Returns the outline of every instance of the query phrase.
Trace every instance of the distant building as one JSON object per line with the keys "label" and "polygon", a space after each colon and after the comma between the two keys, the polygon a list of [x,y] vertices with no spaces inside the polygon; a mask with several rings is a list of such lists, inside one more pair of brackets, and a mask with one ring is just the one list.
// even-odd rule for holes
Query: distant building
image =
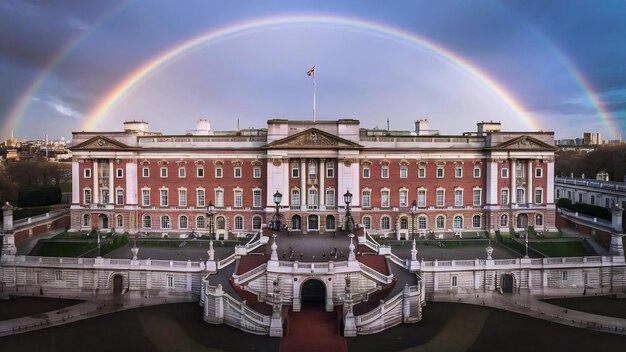
{"label": "distant building", "polygon": [[601,172],[596,175],[596,179],[589,179],[582,175],[579,177],[573,177],[573,174],[568,177],[555,177],[555,199],[564,198],[570,199],[574,203],[581,203],[610,208],[615,204],[626,207],[626,184],[622,182],[608,181],[609,177],[606,172]]}

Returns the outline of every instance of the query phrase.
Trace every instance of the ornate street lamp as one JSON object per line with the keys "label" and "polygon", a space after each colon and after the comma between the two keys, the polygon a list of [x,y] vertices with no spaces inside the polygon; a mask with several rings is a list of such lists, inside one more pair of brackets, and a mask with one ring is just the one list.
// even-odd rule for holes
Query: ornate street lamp
{"label": "ornate street lamp", "polygon": [[353,195],[348,191],[343,195],[344,197],[344,201],[346,205],[346,212],[345,217],[346,227],[351,234],[353,229],[352,230],[353,221],[350,212],[350,204],[352,200]]}
{"label": "ornate street lamp", "polygon": [[207,213],[209,220],[209,236],[212,241],[214,238],[214,206],[211,200],[209,203],[207,207]]}
{"label": "ornate street lamp", "polygon": [[282,194],[277,190],[275,194],[274,193],[273,198],[275,205],[276,209],[275,210],[274,217],[273,215],[274,230],[279,231],[280,231],[280,216],[279,212],[280,204],[282,200]]}
{"label": "ornate street lamp", "polygon": [[412,239],[415,239],[415,217],[417,210],[417,205],[416,200],[413,200],[411,205],[412,223]]}

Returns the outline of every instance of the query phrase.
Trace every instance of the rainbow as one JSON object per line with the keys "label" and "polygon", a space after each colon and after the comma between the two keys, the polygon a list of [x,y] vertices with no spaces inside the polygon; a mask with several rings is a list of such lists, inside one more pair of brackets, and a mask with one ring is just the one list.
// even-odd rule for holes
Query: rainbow
{"label": "rainbow", "polygon": [[134,0],[129,0],[116,5],[104,14],[92,25],[90,29],[76,35],[53,56],[42,69],[26,87],[9,113],[7,119],[1,127],[0,131],[8,131],[14,128],[24,113],[31,99],[39,89],[44,82],[57,66],[61,64],[74,48],[75,48],[86,38],[99,28],[107,21],[128,7]]}
{"label": "rainbow", "polygon": [[512,96],[497,82],[459,55],[420,36],[377,23],[336,16],[288,16],[257,19],[223,27],[206,32],[189,39],[159,54],[128,75],[97,103],[82,126],[82,130],[94,130],[110,111],[133,90],[159,71],[187,55],[199,49],[230,38],[253,32],[284,26],[323,26],[360,32],[380,36],[423,49],[440,59],[455,66],[484,86],[492,93],[508,105],[526,124],[530,128],[535,130],[540,129],[538,124]]}

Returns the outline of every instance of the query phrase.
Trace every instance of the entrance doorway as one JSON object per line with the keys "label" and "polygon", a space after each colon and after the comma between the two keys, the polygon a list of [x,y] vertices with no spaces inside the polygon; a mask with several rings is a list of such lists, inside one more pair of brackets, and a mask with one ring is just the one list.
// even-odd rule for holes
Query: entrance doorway
{"label": "entrance doorway", "polygon": [[114,275],[113,280],[113,293],[116,294],[121,294],[123,289],[123,276],[118,274],[119,275]]}
{"label": "entrance doorway", "polygon": [[319,280],[315,279],[309,279],[302,284],[301,291],[301,299],[303,305],[312,305],[324,307],[325,303],[326,293],[326,288],[323,282]]}
{"label": "entrance doorway", "polygon": [[522,213],[517,216],[517,228],[524,229],[526,229],[528,226],[528,215],[524,213]]}
{"label": "entrance doorway", "polygon": [[308,218],[308,231],[319,231],[319,217],[316,215],[309,215]]}
{"label": "entrance doorway", "polygon": [[503,292],[508,293],[513,293],[513,282],[514,282],[512,274],[503,274],[502,277],[502,288]]}
{"label": "entrance doorway", "polygon": [[109,221],[108,216],[107,216],[104,214],[100,214],[98,218],[99,218],[99,224],[101,229],[105,229],[109,228]]}

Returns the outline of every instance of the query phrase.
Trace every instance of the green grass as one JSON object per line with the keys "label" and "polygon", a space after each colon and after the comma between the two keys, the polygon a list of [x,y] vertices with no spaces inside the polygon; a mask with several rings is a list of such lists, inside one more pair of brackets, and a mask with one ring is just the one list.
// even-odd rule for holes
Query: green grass
{"label": "green grass", "polygon": [[586,250],[581,241],[569,241],[549,242],[545,242],[531,241],[528,246],[537,250],[550,257],[568,257],[585,256],[590,254]]}
{"label": "green grass", "polygon": [[[428,242],[428,246],[436,246],[439,241],[447,248],[473,247],[477,246],[486,247],[489,243],[488,239],[472,238],[462,239],[457,239],[435,240],[416,240],[416,247],[426,247]],[[379,240],[378,242],[382,245],[389,245],[393,247],[400,248],[412,248],[412,240]]]}
{"label": "green grass", "polygon": [[21,208],[14,210],[13,215],[14,220],[18,220],[27,218],[43,214],[50,212],[51,208],[49,206],[46,206],[42,207],[37,207]]}
{"label": "green grass", "polygon": [[86,232],[63,232],[51,238],[55,240],[66,239],[97,239],[97,236],[93,235],[89,236]]}
{"label": "green grass", "polygon": [[72,191],[72,186],[71,182],[67,182],[63,183],[60,183],[59,186],[61,188],[61,192],[63,192],[68,193]]}
{"label": "green grass", "polygon": [[51,241],[47,241],[42,243],[36,255],[40,256],[59,257],[78,257],[78,256],[96,248],[97,248],[97,241],[89,242],[67,242]]}
{"label": "green grass", "polygon": [[[525,245],[518,242],[514,240],[510,237],[509,233],[502,233],[497,235],[497,240],[498,238],[499,243],[507,247],[520,255],[525,255],[526,251]],[[534,258],[540,258],[544,256],[532,250],[532,245],[531,247],[529,243],[529,257]]]}

